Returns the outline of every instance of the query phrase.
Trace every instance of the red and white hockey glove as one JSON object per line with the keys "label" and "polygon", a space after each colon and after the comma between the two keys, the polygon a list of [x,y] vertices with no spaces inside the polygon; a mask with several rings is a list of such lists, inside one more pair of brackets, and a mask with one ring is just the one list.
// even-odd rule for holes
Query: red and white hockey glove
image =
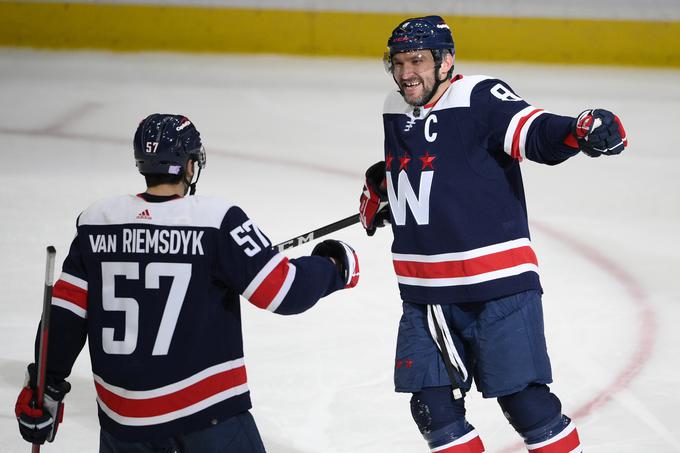
{"label": "red and white hockey glove", "polygon": [[56,435],[59,424],[63,419],[63,398],[69,392],[71,387],[67,381],[56,381],[48,378],[46,383],[42,407],[38,408],[35,389],[36,377],[36,364],[30,364],[28,368],[26,382],[19,395],[15,407],[15,413],[19,426],[21,436],[27,441],[34,444],[42,444],[46,441],[52,442]]}
{"label": "red and white hockey glove", "polygon": [[591,157],[598,157],[602,155],[613,155],[621,153],[627,145],[627,140],[626,133],[620,120],[616,115],[609,111],[601,109],[584,110],[572,123],[572,133],[580,150]]}
{"label": "red and white hockey glove", "polygon": [[362,193],[360,197],[360,205],[359,210],[361,223],[369,236],[375,234],[376,229],[384,226],[389,223],[389,214],[388,199],[386,190],[385,167],[385,162],[381,161],[371,166],[366,172],[366,177]]}
{"label": "red and white hockey glove", "polygon": [[359,263],[357,255],[353,248],[344,242],[332,239],[328,239],[316,245],[312,251],[312,255],[321,256],[331,258],[338,268],[341,277],[345,284],[344,288],[354,288],[358,283],[360,274]]}

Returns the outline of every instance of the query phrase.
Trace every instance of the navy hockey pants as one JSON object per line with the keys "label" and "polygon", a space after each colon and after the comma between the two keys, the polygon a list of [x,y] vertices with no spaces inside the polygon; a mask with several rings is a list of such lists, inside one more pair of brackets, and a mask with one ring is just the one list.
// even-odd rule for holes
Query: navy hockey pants
{"label": "navy hockey pants", "polygon": [[202,430],[184,434],[161,441],[134,443],[122,442],[103,430],[100,430],[100,453],[265,453],[265,448],[252,415],[247,411],[228,419],[216,425]]}
{"label": "navy hockey pants", "polygon": [[[552,381],[551,368],[545,340],[541,296],[540,291],[528,291],[489,301],[458,304],[440,305],[457,351],[468,370],[469,377],[465,383],[459,383],[462,390],[469,391],[473,377],[477,388],[487,398],[499,397],[520,391],[532,383],[547,384]],[[424,388],[448,386],[451,382],[440,354],[428,328],[427,305],[404,302],[398,335],[394,378],[396,392],[416,393]]]}

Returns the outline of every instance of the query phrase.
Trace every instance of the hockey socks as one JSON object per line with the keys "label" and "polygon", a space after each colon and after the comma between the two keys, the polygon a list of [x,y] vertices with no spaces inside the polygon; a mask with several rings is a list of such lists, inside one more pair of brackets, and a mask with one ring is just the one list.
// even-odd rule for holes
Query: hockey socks
{"label": "hockey socks", "polygon": [[534,453],[569,453],[581,451],[579,437],[574,425],[568,417],[562,414],[562,407],[558,397],[551,393],[547,385],[541,384],[532,384],[519,392],[498,398],[499,403],[507,419],[524,440],[528,450]]}
{"label": "hockey socks", "polygon": [[[432,453],[481,453],[485,452],[483,444],[476,430],[466,422],[456,422],[439,430],[424,434],[424,436]],[[462,435],[457,435],[461,427],[469,431]]]}
{"label": "hockey socks", "polygon": [[582,452],[580,441],[577,430],[574,423],[567,416],[561,415],[557,421],[552,426],[544,427],[533,432],[526,433],[526,438],[525,442],[528,451],[532,453],[578,453]]}

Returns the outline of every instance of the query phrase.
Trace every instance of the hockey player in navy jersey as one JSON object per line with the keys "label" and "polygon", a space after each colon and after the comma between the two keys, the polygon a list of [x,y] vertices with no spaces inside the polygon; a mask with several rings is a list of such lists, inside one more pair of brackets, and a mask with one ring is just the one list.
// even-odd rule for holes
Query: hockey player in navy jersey
{"label": "hockey player in navy jersey", "polygon": [[21,435],[29,442],[40,444],[53,441],[63,414],[63,398],[71,388],[66,380],[87,338],[89,346],[100,424],[100,453],[178,452],[183,453],[265,452],[264,447],[253,418],[244,361],[239,295],[257,307],[283,315],[301,313],[335,290],[356,286],[359,276],[357,256],[348,244],[330,239],[317,244],[311,255],[291,260],[272,249],[269,239],[240,207],[216,198],[184,195],[195,192],[195,165],[199,175],[205,164],[205,154],[198,131],[190,120],[180,115],[152,114],[141,122],[134,137],[134,153],[139,171],[145,176],[148,189],[142,194],[113,197],[96,202],[77,217],[77,233],[53,290],[44,406],[35,408],[36,366],[29,364],[26,385],[20,392],[15,409]]}
{"label": "hockey player in navy jersey", "polygon": [[450,29],[441,17],[431,16],[404,20],[391,34],[385,59],[386,67],[399,88],[388,96],[384,105],[385,160],[369,167],[360,201],[360,219],[368,234],[390,222],[394,238],[392,247],[393,263],[404,307],[398,333],[395,372],[395,391],[412,393],[411,408],[413,418],[433,453],[484,452],[483,441],[465,416],[464,397],[473,380],[485,398],[496,398],[505,416],[533,453],[561,453],[582,451],[575,426],[562,411],[560,400],[547,388],[553,378],[545,342],[538,265],[530,238],[524,192],[519,163],[525,159],[550,165],[558,164],[581,152],[594,157],[618,154],[628,145],[619,117],[601,108],[585,110],[575,118],[551,114],[526,102],[501,80],[486,76],[453,75],[455,49]]}

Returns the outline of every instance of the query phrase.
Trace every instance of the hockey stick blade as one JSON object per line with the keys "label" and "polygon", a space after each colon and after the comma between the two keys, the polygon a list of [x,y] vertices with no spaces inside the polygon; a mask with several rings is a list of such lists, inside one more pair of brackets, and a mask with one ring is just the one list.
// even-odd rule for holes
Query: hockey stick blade
{"label": "hockey stick blade", "polygon": [[[56,254],[56,249],[52,246],[48,246],[46,250],[46,265],[44,291],[40,333],[40,339],[39,354],[36,390],[36,399],[37,405],[40,409],[43,405],[46,374],[46,363],[48,347],[49,330],[50,322],[50,311],[52,295],[54,267]],[[32,444],[32,453],[39,453],[40,449],[40,444]]]}
{"label": "hockey stick blade", "polygon": [[360,222],[359,214],[354,214],[354,215],[324,226],[275,245],[273,247],[281,252],[287,249],[292,248],[311,241],[320,237],[327,235]]}

